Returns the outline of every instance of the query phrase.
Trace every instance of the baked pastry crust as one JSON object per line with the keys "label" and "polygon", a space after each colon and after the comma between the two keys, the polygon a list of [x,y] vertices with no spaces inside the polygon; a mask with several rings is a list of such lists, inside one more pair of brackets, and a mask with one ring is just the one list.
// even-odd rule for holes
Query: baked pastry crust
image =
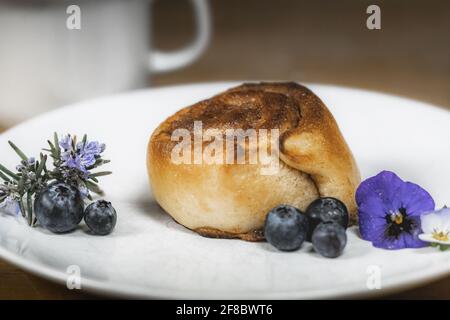
{"label": "baked pastry crust", "polygon": [[[330,196],[340,199],[348,206],[351,223],[356,221],[355,190],[361,179],[355,160],[332,115],[321,100],[307,88],[296,83],[285,83],[268,83],[246,84],[230,89],[211,98],[182,109],[164,121],[153,133],[148,144],[147,163],[150,182],[155,199],[177,222],[204,236],[219,238],[237,238],[250,241],[264,240],[262,229],[267,212],[276,205],[289,204],[304,210],[318,196]],[[177,129],[185,129],[194,134],[194,121],[202,121],[203,130],[217,129],[222,133],[227,129],[279,129],[280,134],[279,145],[280,155],[279,170],[275,175],[261,175],[262,164],[176,164],[171,159],[173,149],[179,141],[172,141],[172,133]],[[249,152],[249,145],[240,146]]]}

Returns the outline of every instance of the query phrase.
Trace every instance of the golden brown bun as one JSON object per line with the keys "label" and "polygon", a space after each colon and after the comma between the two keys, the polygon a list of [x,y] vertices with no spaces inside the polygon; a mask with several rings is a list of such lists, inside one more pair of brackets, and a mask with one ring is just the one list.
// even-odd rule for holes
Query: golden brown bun
{"label": "golden brown bun", "polygon": [[[280,204],[289,204],[304,210],[318,196],[331,196],[339,199],[347,205],[352,221],[356,220],[355,190],[360,181],[360,175],[354,159],[333,117],[321,100],[308,89],[296,83],[260,83],[242,85],[183,109],[164,121],[153,133],[148,146],[147,166],[152,189],[156,200],[177,222],[205,236],[225,238],[238,238],[251,241],[264,240],[261,230],[268,210]],[[184,128],[194,135],[194,121],[202,121],[203,131],[214,128],[223,134],[226,129],[280,129],[280,156],[279,169],[275,174],[267,175],[260,174],[263,164],[176,164],[171,160],[172,151],[179,141],[171,141],[173,130]],[[239,146],[248,152],[251,148],[247,144]],[[207,146],[209,142],[203,142],[203,146]],[[193,153],[198,152],[192,147]]]}

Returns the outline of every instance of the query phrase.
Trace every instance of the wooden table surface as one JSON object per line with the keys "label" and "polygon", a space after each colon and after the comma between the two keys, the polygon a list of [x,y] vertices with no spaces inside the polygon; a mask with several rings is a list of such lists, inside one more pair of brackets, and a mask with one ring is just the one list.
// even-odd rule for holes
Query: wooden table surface
{"label": "wooden table surface", "polygon": [[[382,10],[382,30],[370,31],[365,28],[365,9],[372,1],[347,0],[337,1],[241,0],[211,1],[214,23],[214,37],[208,50],[200,61],[187,68],[176,72],[155,76],[151,84],[157,86],[182,83],[245,79],[251,80],[268,79],[278,79],[337,84],[387,92],[425,101],[450,110],[450,43],[448,38],[450,29],[450,6],[448,1],[442,0],[418,1],[378,1]],[[95,299],[99,297],[82,291],[73,291],[25,272],[5,262],[0,260],[0,299]],[[192,19],[189,14],[189,6],[183,1],[156,1],[154,27],[157,31],[155,37],[156,45],[166,49],[173,49],[189,40],[192,35]],[[390,299],[450,299],[450,277],[424,286],[386,297]]]}

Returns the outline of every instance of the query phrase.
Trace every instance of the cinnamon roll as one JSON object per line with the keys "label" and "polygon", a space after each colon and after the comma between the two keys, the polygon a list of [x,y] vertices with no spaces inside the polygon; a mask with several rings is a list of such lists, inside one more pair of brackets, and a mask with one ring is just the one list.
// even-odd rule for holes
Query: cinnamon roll
{"label": "cinnamon roll", "polygon": [[281,204],[288,204],[303,210],[315,199],[322,196],[336,197],[348,206],[351,222],[356,220],[355,190],[360,181],[360,175],[354,158],[342,135],[334,118],[322,101],[307,88],[296,83],[256,83],[242,85],[228,90],[213,97],[182,109],[161,123],[153,133],[148,144],[147,163],[149,178],[154,197],[161,207],[179,223],[200,234],[208,237],[235,238],[252,241],[264,240],[262,230],[266,215],[271,208]]}

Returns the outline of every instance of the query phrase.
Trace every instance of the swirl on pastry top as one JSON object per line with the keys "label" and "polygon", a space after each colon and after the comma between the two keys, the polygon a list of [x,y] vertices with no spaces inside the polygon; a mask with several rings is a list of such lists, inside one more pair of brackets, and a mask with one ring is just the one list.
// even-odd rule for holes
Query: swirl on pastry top
{"label": "swirl on pastry top", "polygon": [[279,129],[281,134],[297,127],[301,118],[300,109],[298,102],[289,96],[282,93],[273,92],[250,89],[246,90],[237,90],[239,87],[182,109],[167,119],[156,131],[153,136],[156,139],[169,140],[172,133],[177,129],[186,129],[193,133],[194,121],[201,121],[203,130],[212,129],[217,129],[222,132],[228,129],[240,129],[244,130],[251,129]]}

